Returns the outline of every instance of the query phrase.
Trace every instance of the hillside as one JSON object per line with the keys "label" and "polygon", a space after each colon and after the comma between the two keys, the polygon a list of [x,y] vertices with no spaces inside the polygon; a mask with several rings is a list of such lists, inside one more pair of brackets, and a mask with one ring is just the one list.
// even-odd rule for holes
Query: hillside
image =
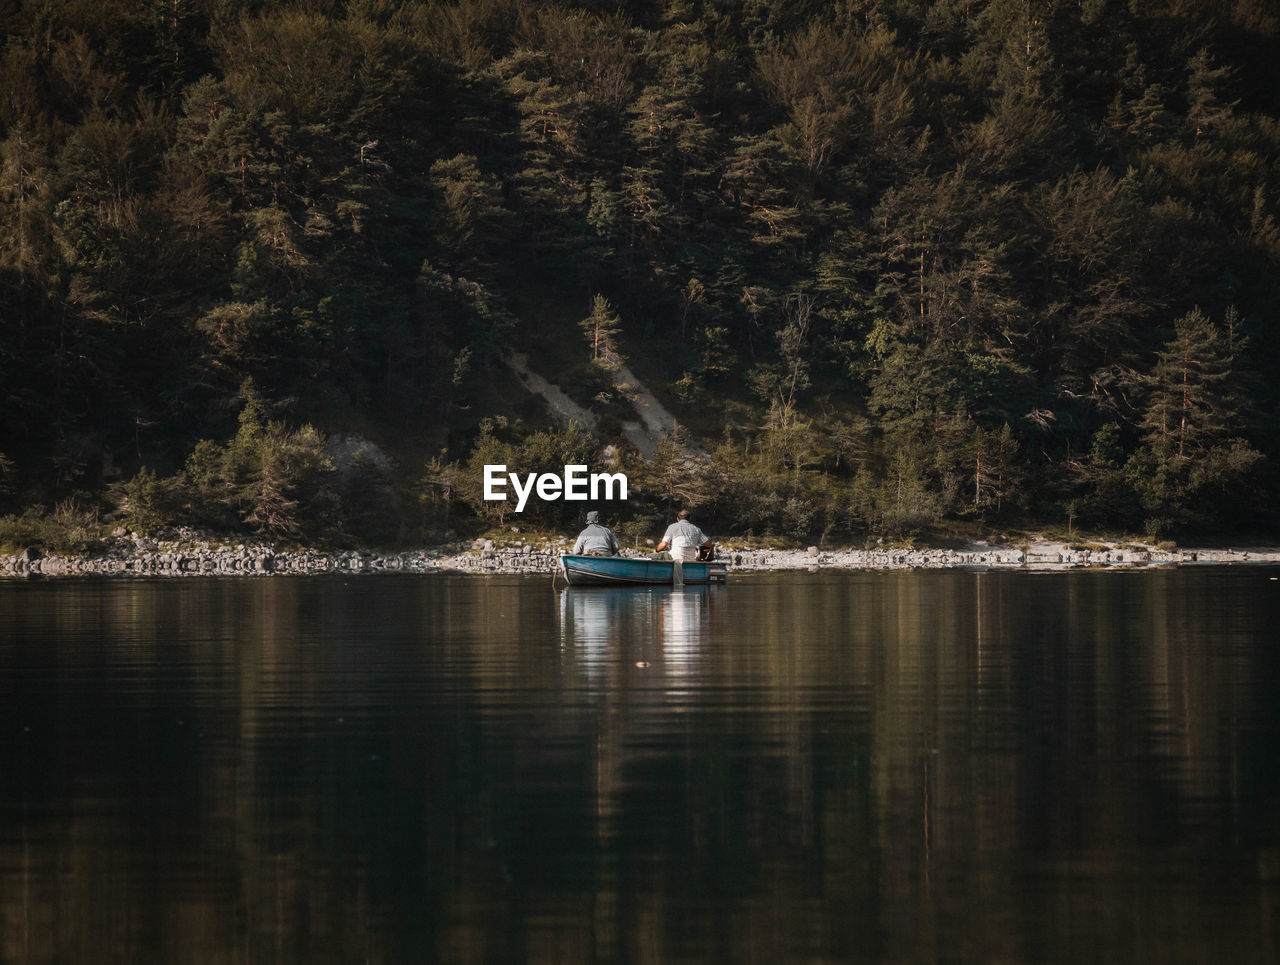
{"label": "hillside", "polygon": [[[401,545],[511,522],[509,510],[480,500],[479,466],[499,460],[532,472],[579,461],[625,469],[633,487],[618,526],[647,532],[680,502],[721,532],[848,543],[957,529],[979,535],[1036,526],[1135,532],[1156,540],[1279,535],[1280,361],[1280,88],[1273,83],[1280,17],[1269,0],[653,0],[646,2],[168,0],[164,3],[8,0],[0,15],[0,543],[91,539],[103,524],[152,533],[177,524],[313,543]],[[571,529],[579,507],[556,503],[530,510],[527,526]],[[592,421],[566,427],[537,386],[553,386]],[[646,425],[633,404],[640,391],[680,423]]]}

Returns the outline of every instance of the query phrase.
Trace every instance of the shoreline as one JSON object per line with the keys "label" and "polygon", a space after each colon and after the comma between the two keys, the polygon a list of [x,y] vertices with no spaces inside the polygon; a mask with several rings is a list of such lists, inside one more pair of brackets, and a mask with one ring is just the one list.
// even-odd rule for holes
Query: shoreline
{"label": "shoreline", "polygon": [[[20,579],[81,576],[166,577],[413,573],[492,575],[551,574],[569,541],[516,543],[496,546],[489,540],[477,540],[469,546],[450,545],[387,553],[365,550],[330,552],[304,549],[279,551],[264,543],[223,544],[213,541],[179,541],[168,543],[140,540],[93,553],[63,555],[30,549],[16,555],[0,556],[0,578]],[[1138,543],[1094,544],[1084,548],[1044,539],[1017,546],[970,545],[963,548],[875,549],[764,549],[728,544],[717,553],[732,573],[796,570],[895,570],[971,568],[1047,571],[1070,569],[1123,569],[1187,565],[1280,564],[1280,547],[1221,548],[1162,548]],[[623,555],[648,555],[626,549]]]}

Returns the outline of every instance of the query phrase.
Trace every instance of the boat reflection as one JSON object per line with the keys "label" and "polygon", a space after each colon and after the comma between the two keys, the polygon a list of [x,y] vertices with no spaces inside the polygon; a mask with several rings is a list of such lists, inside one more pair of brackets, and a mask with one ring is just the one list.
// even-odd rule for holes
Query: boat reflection
{"label": "boat reflection", "polygon": [[558,593],[561,649],[579,668],[594,676],[607,666],[619,662],[662,667],[669,673],[679,675],[691,671],[698,662],[716,602],[717,590],[709,586],[676,588],[660,587],[565,588]]}

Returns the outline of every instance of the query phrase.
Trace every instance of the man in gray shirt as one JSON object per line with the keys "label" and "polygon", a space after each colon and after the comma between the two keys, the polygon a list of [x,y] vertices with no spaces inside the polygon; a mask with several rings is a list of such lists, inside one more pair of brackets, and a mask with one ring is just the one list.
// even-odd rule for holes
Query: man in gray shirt
{"label": "man in gray shirt", "polygon": [[599,524],[599,513],[595,511],[587,512],[586,521],[588,526],[579,534],[571,555],[608,556],[619,556],[619,547],[616,539],[609,529]]}
{"label": "man in gray shirt", "polygon": [[684,561],[693,561],[698,559],[699,549],[705,547],[709,552],[713,545],[703,531],[689,520],[689,510],[681,509],[677,516],[677,521],[669,526],[662,540],[655,549],[659,553],[670,548],[671,558]]}

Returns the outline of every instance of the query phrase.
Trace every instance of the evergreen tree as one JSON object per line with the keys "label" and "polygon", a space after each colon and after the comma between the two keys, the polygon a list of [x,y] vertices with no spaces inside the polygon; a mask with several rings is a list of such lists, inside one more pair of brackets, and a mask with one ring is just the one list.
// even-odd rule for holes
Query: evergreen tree
{"label": "evergreen tree", "polygon": [[1128,464],[1129,473],[1149,515],[1148,528],[1157,534],[1177,525],[1186,526],[1198,517],[1205,520],[1229,517],[1244,507],[1230,501],[1243,497],[1246,477],[1263,457],[1234,432],[1238,421],[1238,402],[1231,383],[1234,356],[1221,329],[1196,308],[1176,321],[1173,336],[1159,353],[1147,385],[1147,399],[1141,422],[1144,443]]}
{"label": "evergreen tree", "polygon": [[1230,434],[1236,415],[1229,384],[1234,356],[1222,331],[1196,308],[1175,322],[1173,337],[1159,353],[1157,362],[1149,378],[1146,406],[1141,423],[1145,443],[1168,460],[1183,460],[1205,451]]}
{"label": "evergreen tree", "polygon": [[1223,96],[1227,87],[1231,83],[1233,75],[1231,69],[1216,66],[1208,49],[1203,47],[1188,63],[1187,99],[1187,126],[1195,138],[1208,138],[1217,135],[1229,120],[1238,102],[1224,101]]}
{"label": "evergreen tree", "polygon": [[621,367],[624,361],[618,349],[616,340],[621,330],[621,321],[609,302],[603,295],[596,294],[593,299],[592,312],[579,323],[591,349],[591,358],[594,363],[607,370],[614,371]]}

